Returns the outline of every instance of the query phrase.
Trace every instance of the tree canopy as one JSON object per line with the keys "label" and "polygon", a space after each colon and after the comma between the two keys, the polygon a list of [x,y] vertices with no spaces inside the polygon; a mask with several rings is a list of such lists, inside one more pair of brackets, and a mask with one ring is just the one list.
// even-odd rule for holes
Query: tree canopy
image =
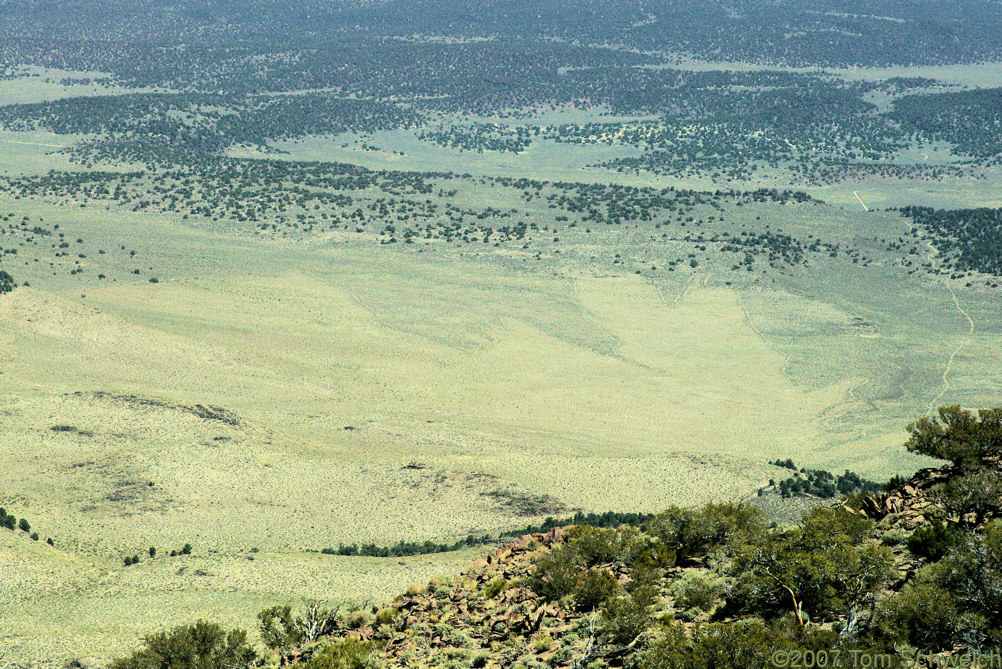
{"label": "tree canopy", "polygon": [[986,459],[1002,456],[1002,408],[981,409],[976,413],[956,405],[939,407],[938,418],[923,417],[907,426],[910,437],[905,445],[909,451],[939,459],[950,461],[954,466],[967,470],[977,469]]}

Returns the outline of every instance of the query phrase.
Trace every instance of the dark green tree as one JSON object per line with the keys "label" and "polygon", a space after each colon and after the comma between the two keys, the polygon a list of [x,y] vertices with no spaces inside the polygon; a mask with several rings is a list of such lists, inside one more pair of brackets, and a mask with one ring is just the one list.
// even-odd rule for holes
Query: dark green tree
{"label": "dark green tree", "polygon": [[10,293],[17,285],[14,281],[13,277],[7,272],[3,270],[0,270],[0,294]]}
{"label": "dark green tree", "polygon": [[937,419],[924,417],[906,426],[910,436],[905,445],[909,451],[939,459],[950,461],[955,466],[966,471],[980,467],[986,459],[1002,455],[1002,408],[981,409],[976,414],[957,405],[939,407]]}
{"label": "dark green tree", "polygon": [[258,660],[257,655],[247,641],[246,632],[241,630],[226,631],[221,626],[204,621],[199,621],[194,624],[175,628],[169,632],[154,633],[145,639],[145,646],[128,657],[116,660],[111,665],[111,669],[248,669]]}
{"label": "dark green tree", "polygon": [[872,522],[842,508],[816,507],[806,514],[801,526],[784,531],[765,534],[735,546],[735,559],[731,569],[736,579],[735,596],[753,609],[766,610],[770,607],[793,612],[794,619],[806,622],[808,618],[831,619],[845,615],[847,628],[852,631],[857,623],[860,606],[867,602],[874,603],[874,595],[894,574],[893,557],[889,549],[871,540],[874,526]]}

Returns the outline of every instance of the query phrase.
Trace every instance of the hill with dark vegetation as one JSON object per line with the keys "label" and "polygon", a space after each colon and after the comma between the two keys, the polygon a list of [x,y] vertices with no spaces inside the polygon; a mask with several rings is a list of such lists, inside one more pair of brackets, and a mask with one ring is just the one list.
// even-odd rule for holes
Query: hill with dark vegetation
{"label": "hill with dark vegetation", "polygon": [[13,277],[7,272],[3,270],[0,270],[0,294],[11,292],[17,285],[14,281]]}
{"label": "hill with dark vegetation", "polygon": [[830,666],[848,667],[861,658],[889,667],[908,666],[920,652],[937,656],[936,662],[956,661],[1002,642],[1002,409],[971,411],[951,406],[909,425],[908,451],[949,461],[948,465],[890,481],[885,492],[860,491],[809,511],[796,524],[776,526],[758,509],[739,503],[713,503],[697,509],[677,508],[615,527],[576,525],[527,534],[479,559],[457,576],[414,585],[384,606],[342,610],[313,605],[298,614],[286,605],[267,609],[259,615],[263,652],[253,648],[242,630],[227,631],[206,621],[148,637],[143,649],[112,664],[115,669],[272,666],[311,669],[382,667],[586,667],[763,669],[794,657],[827,657]]}

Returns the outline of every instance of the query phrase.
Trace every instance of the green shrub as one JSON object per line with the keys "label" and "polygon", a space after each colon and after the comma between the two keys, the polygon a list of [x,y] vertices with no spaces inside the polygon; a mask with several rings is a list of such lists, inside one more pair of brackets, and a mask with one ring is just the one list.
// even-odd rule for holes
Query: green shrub
{"label": "green shrub", "polygon": [[533,570],[526,579],[525,584],[544,599],[550,601],[558,601],[573,594],[577,585],[578,577],[582,570],[578,565],[574,554],[564,545],[553,549],[539,560]]}
{"label": "green shrub", "polygon": [[646,529],[665,545],[676,553],[677,562],[681,564],[689,560],[703,558],[738,534],[756,534],[762,532],[767,525],[767,517],[761,510],[743,504],[729,503],[709,504],[698,510],[673,507],[657,515],[646,524]]}
{"label": "green shrub", "polygon": [[683,611],[693,609],[702,612],[709,612],[721,598],[721,589],[708,574],[688,573],[673,585],[671,592],[675,599],[676,608]]}
{"label": "green shrub", "polygon": [[895,573],[893,555],[888,547],[870,541],[875,526],[871,521],[840,508],[815,507],[804,516],[801,526],[769,533],[739,542],[733,547],[734,559],[730,570],[735,579],[730,602],[749,612],[787,611],[795,615],[829,619],[844,615],[880,589]]}
{"label": "green shrub", "polygon": [[389,625],[395,620],[399,612],[395,607],[385,607],[377,611],[375,618],[376,623],[379,625]]}
{"label": "green shrub", "polygon": [[695,669],[710,669],[718,667],[740,667],[744,669],[771,669],[776,666],[772,654],[777,650],[830,650],[836,646],[837,636],[829,631],[815,628],[805,629],[788,616],[771,624],[755,621],[700,626],[693,632],[689,666]]}
{"label": "green shrub", "polygon": [[884,486],[885,490],[889,492],[898,490],[908,483],[908,479],[898,474],[894,474]]}
{"label": "green shrub", "polygon": [[938,416],[931,419],[924,417],[906,426],[911,438],[904,445],[910,451],[935,458],[949,461],[958,467],[968,470],[977,469],[987,457],[1002,455],[1002,408],[980,410],[976,414],[957,405],[939,407]]}
{"label": "green shrub", "polygon": [[307,662],[301,664],[302,669],[367,669],[374,666],[374,654],[377,649],[376,643],[370,642],[363,642],[353,638],[344,638],[328,644],[313,654]]}
{"label": "green shrub", "polygon": [[890,530],[883,534],[881,538],[882,543],[888,546],[896,546],[908,541],[910,535],[903,529],[896,528]]}
{"label": "green shrub", "polygon": [[413,597],[425,594],[428,592],[428,585],[419,583],[412,583],[407,586],[405,592],[406,594]]}
{"label": "green shrub", "polygon": [[569,529],[567,533],[567,547],[578,564],[588,567],[613,562],[619,557],[621,550],[621,545],[614,530],[583,526],[576,526]]}
{"label": "green shrub", "polygon": [[261,639],[267,648],[275,650],[280,650],[292,647],[302,642],[303,636],[297,625],[292,613],[292,606],[285,605],[271,607],[260,611],[257,615]]}
{"label": "green shrub", "polygon": [[931,524],[923,526],[915,530],[907,541],[907,547],[913,554],[933,562],[938,561],[943,558],[956,543],[956,536],[947,526],[937,521]]}
{"label": "green shrub", "polygon": [[689,655],[690,648],[688,640],[681,627],[673,621],[658,626],[652,637],[645,645],[641,651],[629,657],[624,666],[628,669],[678,669],[683,666],[687,669],[691,666]]}
{"label": "green shrub", "polygon": [[[605,570],[584,568],[580,565],[583,559],[592,559],[599,553],[589,552],[590,558],[582,558],[576,547],[564,544],[555,548],[541,558],[533,570],[525,580],[525,585],[548,601],[558,601],[569,597],[575,609],[581,611],[592,610],[611,597],[620,589],[614,576]],[[497,588],[507,587],[501,585],[495,586],[496,581],[487,587],[488,596]],[[586,528],[590,534],[594,528]],[[607,529],[598,532],[609,532]],[[608,552],[601,555],[608,556]]]}
{"label": "green shrub", "polygon": [[1002,564],[1002,527],[997,522],[978,533],[970,532],[959,535],[955,545],[942,560],[928,568],[931,580],[955,599],[962,613],[983,618],[990,623],[989,633],[994,643],[1002,633]]}
{"label": "green shrub", "polygon": [[281,650],[313,642],[322,636],[332,634],[338,613],[325,607],[320,602],[313,601],[306,603],[302,616],[293,616],[291,605],[275,606],[261,611],[257,615],[262,642],[270,649]]}
{"label": "green shrub", "polygon": [[[760,620],[749,620],[730,623],[697,625],[692,631],[691,637],[687,638],[681,627],[673,622],[658,626],[644,649],[625,662],[626,669],[772,669],[777,665],[772,654],[776,651],[831,651],[837,649],[839,640],[836,634],[828,630],[802,627],[791,618],[782,618],[768,624]],[[806,655],[811,659],[817,655]]]}
{"label": "green shrub", "polygon": [[6,271],[0,270],[0,295],[13,291],[17,285],[14,281],[13,277],[8,273]]}
{"label": "green shrub", "polygon": [[579,611],[591,611],[616,594],[620,589],[616,578],[610,573],[604,570],[590,569],[579,573],[572,595],[574,608]]}
{"label": "green shrub", "polygon": [[574,656],[574,651],[566,646],[561,646],[555,650],[555,651],[549,659],[550,666],[561,666],[559,665],[571,666]]}
{"label": "green shrub", "polygon": [[547,652],[553,648],[556,643],[550,634],[543,632],[539,632],[532,637],[531,642],[531,646],[533,651],[538,654]]}
{"label": "green shrub", "polygon": [[506,590],[509,586],[509,582],[503,578],[498,577],[488,583],[484,590],[484,594],[487,598],[494,599]]}
{"label": "green shrub", "polygon": [[199,621],[193,625],[181,626],[169,632],[157,632],[146,638],[144,647],[127,657],[116,660],[110,665],[110,669],[249,669],[257,660],[257,654],[247,642],[246,632],[239,630],[226,631],[220,626],[204,621]]}
{"label": "green shrub", "polygon": [[610,643],[619,645],[628,644],[634,641],[652,622],[651,608],[657,593],[655,586],[645,585],[608,600],[602,606],[601,611],[602,631],[607,637]]}
{"label": "green shrub", "polygon": [[342,622],[348,629],[357,630],[369,624],[374,620],[367,610],[358,607],[354,607],[343,616]]}
{"label": "green shrub", "polygon": [[880,604],[877,613],[877,626],[884,636],[893,641],[907,643],[917,648],[938,650],[948,648],[959,635],[959,628],[963,626],[956,600],[949,592],[931,583],[917,583],[904,589],[901,593],[886,599]]}
{"label": "green shrub", "polygon": [[961,526],[978,527],[987,519],[1002,516],[1002,476],[996,471],[988,469],[980,469],[950,479],[945,485],[936,489],[934,497],[947,515],[957,518]]}
{"label": "green shrub", "polygon": [[590,567],[614,562],[623,558],[629,543],[638,533],[637,529],[626,526],[616,529],[607,529],[585,526],[571,527],[567,534],[567,546],[574,556],[577,563],[585,567]]}

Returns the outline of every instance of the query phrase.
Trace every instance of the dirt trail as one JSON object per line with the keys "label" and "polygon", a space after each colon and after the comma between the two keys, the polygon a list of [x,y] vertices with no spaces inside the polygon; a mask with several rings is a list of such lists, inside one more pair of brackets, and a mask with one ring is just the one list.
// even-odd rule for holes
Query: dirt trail
{"label": "dirt trail", "polygon": [[852,193],[862,206],[863,210],[868,212],[870,211],[867,206],[860,197],[858,193],[858,191],[853,191]]}
{"label": "dirt trail", "polygon": [[969,324],[969,330],[961,339],[958,345],[949,357],[948,362],[942,376],[943,386],[940,392],[933,400],[930,404],[927,410],[928,415],[932,415],[939,402],[949,389],[948,375],[952,369],[953,364],[956,357],[969,340],[974,333],[975,328],[973,320],[968,313],[961,306],[952,287],[948,285],[948,289],[955,305],[959,312],[965,317]]}
{"label": "dirt trail", "polygon": [[66,148],[65,145],[59,145],[42,143],[28,142],[19,141],[13,140],[0,140],[0,142],[12,144],[53,148],[60,148],[58,149]]}

